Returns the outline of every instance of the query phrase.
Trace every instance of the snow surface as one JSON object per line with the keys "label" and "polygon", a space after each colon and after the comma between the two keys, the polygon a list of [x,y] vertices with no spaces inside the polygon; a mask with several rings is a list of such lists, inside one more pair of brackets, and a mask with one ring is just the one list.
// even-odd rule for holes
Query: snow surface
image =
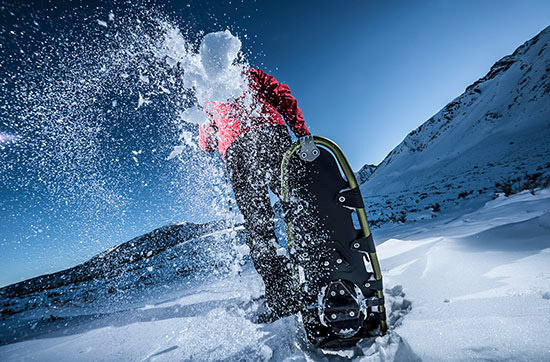
{"label": "snow surface", "polygon": [[[527,191],[508,197],[503,196],[470,213],[457,217],[452,216],[378,229],[375,234],[385,282],[390,331],[387,336],[361,342],[351,353],[356,361],[390,361],[493,360],[544,361],[550,359],[550,301],[547,296],[550,292],[550,190],[537,190],[534,196]],[[145,300],[139,305],[126,309],[43,322],[42,334],[0,347],[0,361],[102,361],[280,360],[295,361],[328,360],[347,360],[345,356],[323,354],[307,344],[294,317],[286,318],[269,325],[257,325],[250,322],[238,305],[262,294],[262,282],[249,266],[239,274],[229,273],[210,282],[197,282],[191,285],[168,288],[149,302]],[[10,333],[4,325],[2,334]]]}
{"label": "snow surface", "polygon": [[550,289],[550,190],[544,190],[533,196],[528,192],[492,201],[477,211],[452,219],[426,222],[380,231],[377,236],[401,234],[379,245],[378,252],[382,259],[383,274],[387,284],[402,283],[414,307],[397,330],[424,361],[459,360],[491,360],[544,361],[550,359],[550,303],[543,297]]}

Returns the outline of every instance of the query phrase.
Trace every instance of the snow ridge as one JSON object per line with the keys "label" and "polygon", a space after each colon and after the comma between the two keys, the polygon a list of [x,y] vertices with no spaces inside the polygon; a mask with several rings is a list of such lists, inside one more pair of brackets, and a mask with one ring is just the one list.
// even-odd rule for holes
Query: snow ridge
{"label": "snow ridge", "polygon": [[248,260],[239,250],[238,246],[244,243],[242,226],[228,228],[224,222],[212,222],[204,224],[184,223],[168,225],[114,247],[72,268],[26,280],[0,289],[0,299],[2,306],[0,317],[0,345],[43,333],[33,325],[62,320],[70,317],[87,315],[91,320],[104,313],[119,312],[143,303],[154,303],[159,298],[165,298],[174,290],[184,290],[197,283],[206,283],[212,279],[229,275],[238,270]]}
{"label": "snow ridge", "polygon": [[367,181],[370,176],[376,171],[377,166],[375,165],[370,164],[366,164],[356,173],[356,177],[358,182],[360,185]]}
{"label": "snow ridge", "polygon": [[531,181],[535,179],[536,186],[546,186],[550,177],[550,106],[550,26],[521,46],[512,54],[497,61],[486,75],[468,87],[465,92],[412,132],[378,165],[375,172],[362,184],[361,188],[375,226],[390,221],[418,220],[435,217],[440,210],[451,210],[460,207],[474,208],[482,205],[499,192],[513,192],[534,188]]}

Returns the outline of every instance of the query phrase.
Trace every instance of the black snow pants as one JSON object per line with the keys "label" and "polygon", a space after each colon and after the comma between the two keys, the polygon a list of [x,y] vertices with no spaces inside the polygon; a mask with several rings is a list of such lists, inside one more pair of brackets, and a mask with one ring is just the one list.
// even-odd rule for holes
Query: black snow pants
{"label": "black snow pants", "polygon": [[286,126],[268,126],[263,128],[250,131],[235,141],[228,149],[226,155],[227,168],[234,192],[237,204],[244,217],[247,234],[247,242],[255,268],[262,277],[265,285],[266,299],[273,309],[282,309],[293,299],[289,263],[289,258],[276,252],[279,247],[274,228],[274,212],[271,206],[268,188],[279,197],[280,187],[280,172],[281,162],[284,154],[291,144],[291,138]]}

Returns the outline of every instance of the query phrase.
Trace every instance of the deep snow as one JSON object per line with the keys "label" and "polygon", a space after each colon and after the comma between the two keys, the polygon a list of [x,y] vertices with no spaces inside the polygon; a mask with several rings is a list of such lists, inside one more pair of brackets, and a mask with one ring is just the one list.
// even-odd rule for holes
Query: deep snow
{"label": "deep snow", "polygon": [[[526,191],[509,197],[501,196],[473,212],[457,217],[451,216],[410,224],[379,229],[375,233],[384,276],[391,329],[387,336],[362,342],[354,358],[359,361],[423,360],[428,361],[453,360],[509,360],[544,361],[550,359],[550,262],[550,190],[540,190],[533,195]],[[284,360],[291,361],[344,359],[340,356],[324,356],[304,343],[294,318],[290,317],[268,325],[255,325],[245,318],[244,312],[235,306],[261,293],[262,283],[253,271],[247,267],[241,274],[230,274],[216,281],[170,291],[164,300],[112,313],[49,322],[63,327],[33,338],[0,347],[0,359],[4,361],[88,361]]]}
{"label": "deep snow", "polygon": [[550,190],[546,189],[534,196],[526,192],[506,198],[502,197],[489,202],[478,210],[460,217],[381,231],[378,235],[395,235],[379,246],[386,283],[401,283],[413,303],[412,310],[398,330],[399,334],[409,342],[415,352],[425,361],[456,360],[491,360],[542,361],[550,359],[550,301],[546,296],[550,289]]}

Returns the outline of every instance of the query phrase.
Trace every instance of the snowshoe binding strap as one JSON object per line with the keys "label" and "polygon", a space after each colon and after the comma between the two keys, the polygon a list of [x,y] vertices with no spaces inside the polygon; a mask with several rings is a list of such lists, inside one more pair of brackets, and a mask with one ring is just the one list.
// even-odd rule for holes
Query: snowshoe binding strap
{"label": "snowshoe binding strap", "polygon": [[358,239],[354,240],[350,243],[350,248],[358,252],[371,253],[375,253],[376,251],[374,243],[372,236],[372,234],[371,234],[367,237],[362,237]]}
{"label": "snowshoe binding strap", "polygon": [[342,205],[342,206],[354,209],[360,208],[364,208],[364,203],[359,189],[358,187],[353,189],[347,189],[339,191],[335,196],[335,200],[336,200],[338,204]]}

